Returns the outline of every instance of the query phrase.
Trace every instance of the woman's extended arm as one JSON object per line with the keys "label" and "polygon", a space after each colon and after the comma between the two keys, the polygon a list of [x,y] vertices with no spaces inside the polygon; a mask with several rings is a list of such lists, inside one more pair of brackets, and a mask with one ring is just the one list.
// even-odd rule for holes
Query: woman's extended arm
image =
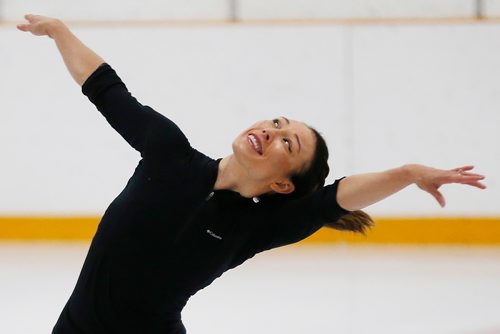
{"label": "woman's extended arm", "polygon": [[187,139],[179,128],[171,121],[151,108],[143,105],[133,97],[115,71],[99,56],[81,42],[60,20],[37,15],[26,15],[27,24],[18,24],[18,29],[39,36],[48,36],[53,38],[71,75],[82,88],[82,91],[97,108],[110,124],[132,147],[140,152],[143,157],[150,157],[157,160],[186,154],[191,152],[191,148]]}
{"label": "woman's extended arm", "polygon": [[439,187],[445,184],[458,183],[469,185],[482,189],[487,187],[478,181],[485,179],[483,175],[468,172],[473,169],[473,166],[466,166],[449,170],[443,170],[415,164],[411,164],[381,172],[362,174],[350,176],[342,180],[338,186],[337,201],[342,208],[351,211],[358,210],[380,201],[393,194],[412,184],[416,184],[419,188],[429,193],[436,198],[439,204],[443,207],[445,206],[445,200],[443,196],[439,191]]}
{"label": "woman's extended arm", "polygon": [[74,79],[81,87],[86,80],[104,61],[104,60],[80,41],[68,28],[63,22],[57,19],[36,15],[29,14],[24,16],[28,23],[26,24],[20,24],[16,27],[21,31],[30,32],[37,36],[42,36],[46,35],[52,38],[55,42],[63,58],[65,64]]}

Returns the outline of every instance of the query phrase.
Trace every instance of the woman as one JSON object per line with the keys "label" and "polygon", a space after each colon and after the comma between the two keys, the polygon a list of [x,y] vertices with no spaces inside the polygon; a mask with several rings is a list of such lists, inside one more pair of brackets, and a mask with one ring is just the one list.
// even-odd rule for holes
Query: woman
{"label": "woman", "polygon": [[232,154],[222,159],[214,160],[193,149],[184,135],[173,122],[133,98],[113,69],[101,58],[79,41],[60,20],[26,14],[27,23],[18,25],[20,30],[51,37],[55,42],[71,75],[111,125],[142,157],[133,175],[123,191],[111,204],[104,215],[93,240],[76,286],[52,333],[186,333],[181,320],[181,311],[190,296],[208,285],[224,272],[237,266],[257,253],[301,240],[324,226],[361,232],[371,225],[371,219],[360,210],[414,183],[435,197],[441,206],[445,205],[444,198],[438,190],[442,184],[461,183],[481,188],[483,176],[469,172],[473,167],[467,166],[450,170],[441,170],[419,165],[407,165],[382,172],[349,176],[324,187],[324,182],[329,170],[327,164],[328,152],[324,141],[317,132],[302,123],[282,117],[256,123],[234,140]]}

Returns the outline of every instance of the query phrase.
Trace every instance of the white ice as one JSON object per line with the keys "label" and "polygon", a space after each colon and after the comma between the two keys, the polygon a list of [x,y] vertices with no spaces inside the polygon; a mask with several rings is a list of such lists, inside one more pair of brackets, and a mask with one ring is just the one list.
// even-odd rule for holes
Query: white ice
{"label": "white ice", "polygon": [[[207,288],[201,291],[190,300],[183,313],[183,320],[190,334],[231,333],[285,333],[289,334],[316,333],[426,333],[487,334],[500,333],[500,247],[414,247],[326,245],[314,246],[286,247],[261,254],[239,267],[226,273]],[[0,334],[26,334],[49,333],[74,286],[88,248],[88,243],[22,243],[0,242]]]}

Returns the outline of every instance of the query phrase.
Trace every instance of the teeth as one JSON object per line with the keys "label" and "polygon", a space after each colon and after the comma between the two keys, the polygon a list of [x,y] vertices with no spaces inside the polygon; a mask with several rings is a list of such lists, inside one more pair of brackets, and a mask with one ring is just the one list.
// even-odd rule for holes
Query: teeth
{"label": "teeth", "polygon": [[253,144],[255,149],[256,149],[256,151],[260,153],[261,151],[261,149],[257,140],[255,136],[251,134],[247,137],[249,137]]}

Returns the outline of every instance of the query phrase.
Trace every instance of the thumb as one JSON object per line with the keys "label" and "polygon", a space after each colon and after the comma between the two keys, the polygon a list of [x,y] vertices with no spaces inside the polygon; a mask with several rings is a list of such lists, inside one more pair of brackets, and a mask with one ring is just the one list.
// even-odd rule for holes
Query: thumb
{"label": "thumb", "polygon": [[28,25],[26,24],[18,24],[17,26],[17,30],[18,29],[25,32],[28,31]]}
{"label": "thumb", "polygon": [[440,191],[436,189],[430,189],[429,192],[438,202],[441,207],[445,207],[446,203],[444,197]]}

